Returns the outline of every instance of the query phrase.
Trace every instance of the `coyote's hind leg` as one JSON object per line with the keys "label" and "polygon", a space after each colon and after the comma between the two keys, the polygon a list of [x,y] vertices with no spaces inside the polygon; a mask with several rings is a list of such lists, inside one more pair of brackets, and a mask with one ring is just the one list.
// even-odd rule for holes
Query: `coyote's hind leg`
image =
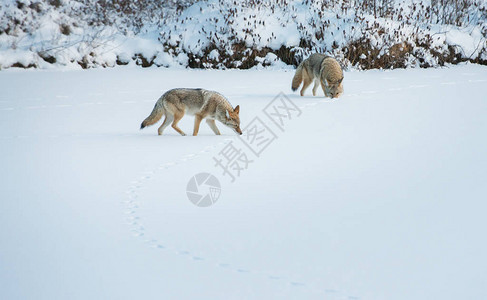
{"label": "coyote's hind leg", "polygon": [[162,135],[165,128],[170,125],[173,120],[174,120],[174,116],[170,114],[166,113],[166,115],[164,121],[160,127],[158,129],[158,135]]}
{"label": "coyote's hind leg", "polygon": [[178,122],[182,119],[184,115],[184,111],[182,112],[178,111],[178,112],[174,114],[174,119],[171,126],[179,133],[183,136],[187,135],[177,126]]}

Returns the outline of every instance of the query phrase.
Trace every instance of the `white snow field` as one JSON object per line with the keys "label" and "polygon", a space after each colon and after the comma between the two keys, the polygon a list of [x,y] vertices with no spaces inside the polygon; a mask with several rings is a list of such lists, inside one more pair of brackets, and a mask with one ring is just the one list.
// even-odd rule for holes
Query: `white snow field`
{"label": "white snow field", "polygon": [[[311,87],[304,98],[289,89],[294,70],[216,71],[126,67],[77,71],[23,71],[9,70],[0,72],[0,200],[0,299],[487,299],[487,243],[486,239],[487,181],[487,68],[474,64],[439,69],[345,72],[345,94],[337,101],[311,96]],[[256,117],[278,138],[260,138],[258,147],[268,146],[255,156],[247,129],[241,141],[234,132],[218,123],[223,136],[215,136],[204,122],[197,137],[179,135],[169,126],[162,137],[157,135],[157,125],[139,131],[140,122],[148,116],[160,94],[173,87],[202,87],[219,91],[241,109],[242,130]],[[210,207],[198,207],[189,201],[185,191],[192,176],[201,172],[212,173],[221,183],[221,196]],[[283,132],[263,111],[281,91],[298,107],[284,122]],[[240,150],[238,163],[244,167],[234,181],[215,163],[232,146]],[[187,115],[179,124],[186,133],[192,134],[193,117]]]}

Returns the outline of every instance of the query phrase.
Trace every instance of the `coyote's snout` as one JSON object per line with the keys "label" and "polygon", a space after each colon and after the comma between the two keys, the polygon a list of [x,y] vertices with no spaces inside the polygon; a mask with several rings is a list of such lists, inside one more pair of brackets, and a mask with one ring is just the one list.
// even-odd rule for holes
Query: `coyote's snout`
{"label": "coyote's snout", "polygon": [[182,89],[174,89],[170,90],[161,96],[156,103],[152,112],[141,124],[141,129],[154,124],[160,120],[163,115],[167,116],[158,130],[158,134],[161,135],[166,127],[171,123],[173,128],[182,135],[186,135],[177,125],[185,114],[195,115],[195,120],[193,133],[194,137],[198,134],[200,123],[204,119],[215,134],[220,136],[220,132],[215,123],[215,119],[219,121],[236,132],[241,135],[239,112],[240,110],[238,104],[234,109],[224,96],[216,92],[202,89]]}
{"label": "coyote's snout", "polygon": [[343,72],[339,64],[335,59],[322,54],[313,54],[301,63],[298,67],[292,81],[292,90],[295,92],[303,81],[303,86],[299,94],[303,96],[305,91],[314,80],[313,95],[316,96],[316,90],[320,84],[326,97],[337,98],[343,93]]}

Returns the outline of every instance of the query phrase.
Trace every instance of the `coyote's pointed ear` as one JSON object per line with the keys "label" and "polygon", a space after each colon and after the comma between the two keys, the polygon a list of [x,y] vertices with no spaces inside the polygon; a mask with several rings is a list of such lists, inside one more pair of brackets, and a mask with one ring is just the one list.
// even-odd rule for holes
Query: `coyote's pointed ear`
{"label": "coyote's pointed ear", "polygon": [[225,110],[225,115],[227,119],[230,119],[229,111],[227,110]]}
{"label": "coyote's pointed ear", "polygon": [[237,105],[234,109],[234,113],[237,113],[238,115],[239,111],[239,105]]}
{"label": "coyote's pointed ear", "polygon": [[338,84],[342,83],[342,82],[344,78],[343,76],[338,82]]}

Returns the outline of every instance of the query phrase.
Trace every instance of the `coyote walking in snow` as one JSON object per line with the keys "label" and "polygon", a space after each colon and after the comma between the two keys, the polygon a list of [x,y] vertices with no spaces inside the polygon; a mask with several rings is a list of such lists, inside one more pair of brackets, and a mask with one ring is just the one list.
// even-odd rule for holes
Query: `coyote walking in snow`
{"label": "coyote walking in snow", "polygon": [[326,97],[337,98],[343,93],[343,87],[342,83],[343,79],[343,72],[338,62],[334,58],[321,54],[313,54],[301,63],[298,67],[292,81],[292,90],[295,92],[303,81],[303,86],[300,92],[301,96],[303,96],[305,91],[314,80],[313,94],[315,96],[319,84],[320,84]]}
{"label": "coyote walking in snow", "polygon": [[195,137],[198,133],[200,124],[202,120],[206,118],[206,122],[216,135],[221,135],[215,123],[216,119],[239,134],[243,134],[240,128],[239,111],[239,105],[233,108],[226,98],[222,95],[216,92],[202,89],[190,89],[180,88],[170,90],[161,96],[157,101],[150,115],[141,123],[141,129],[154,124],[160,120],[163,115],[166,116],[164,121],[158,129],[158,134],[161,135],[166,127],[172,122],[172,126],[176,131],[182,135],[186,135],[177,125],[185,114],[195,115],[195,120],[193,134]]}

